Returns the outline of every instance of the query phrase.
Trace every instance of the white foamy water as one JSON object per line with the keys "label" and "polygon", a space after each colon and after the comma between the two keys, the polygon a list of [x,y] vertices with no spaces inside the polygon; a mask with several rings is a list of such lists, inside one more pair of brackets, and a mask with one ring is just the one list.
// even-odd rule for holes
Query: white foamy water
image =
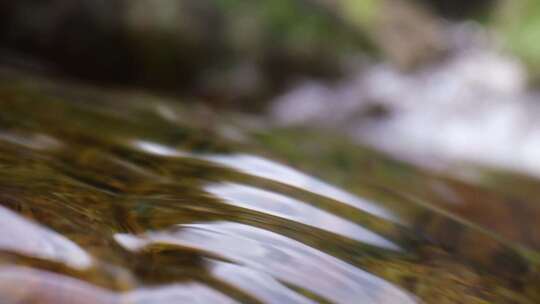
{"label": "white foamy water", "polygon": [[[357,140],[411,161],[417,160],[436,168],[468,163],[512,170],[540,176],[540,120],[540,106],[536,101],[540,95],[527,89],[527,74],[523,65],[516,59],[500,51],[492,40],[473,24],[454,26],[450,31],[453,38],[454,50],[446,60],[411,73],[404,73],[386,64],[375,64],[351,76],[334,86],[313,82],[303,84],[275,101],[272,116],[278,125],[316,124],[343,130]],[[378,116],[368,115],[373,108],[384,109],[384,114]]]}

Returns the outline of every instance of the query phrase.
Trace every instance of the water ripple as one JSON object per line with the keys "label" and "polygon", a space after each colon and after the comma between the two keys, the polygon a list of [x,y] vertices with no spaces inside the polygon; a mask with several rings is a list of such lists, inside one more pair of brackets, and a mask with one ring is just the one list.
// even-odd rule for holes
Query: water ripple
{"label": "water ripple", "polygon": [[228,222],[219,222],[188,225],[182,225],[172,231],[151,232],[138,236],[120,234],[115,236],[118,242],[128,249],[137,251],[154,244],[170,244],[194,248],[206,252],[210,252],[233,262],[267,274],[278,280],[313,292],[335,303],[352,303],[360,298],[369,303],[381,303],[380,296],[385,295],[385,300],[394,299],[393,303],[416,303],[413,297],[398,288],[379,278],[340,260],[296,241],[272,232],[250,226]]}
{"label": "water ripple", "polygon": [[364,243],[391,250],[400,251],[399,246],[369,230],[361,226],[297,200],[284,195],[264,190],[249,186],[231,183],[224,184],[212,184],[205,187],[205,190],[232,205],[295,221],[312,227],[329,231]]}
{"label": "water ripple", "polygon": [[36,224],[1,206],[0,207],[0,245],[0,251],[5,251],[12,252],[36,258],[44,259],[65,264],[76,269],[85,269],[92,266],[92,258],[80,247],[70,240],[59,234],[40,225]]}
{"label": "water ripple", "polygon": [[[167,108],[152,108],[156,100],[90,91],[82,94],[56,86],[40,90],[38,82],[15,81],[15,86],[0,79],[0,272],[0,303],[92,304],[233,303],[348,303],[535,303],[520,298],[531,289],[537,290],[535,252],[521,250],[504,239],[509,236],[536,244],[534,207],[514,201],[496,202],[502,195],[473,191],[474,186],[444,188],[449,182],[412,170],[402,175],[404,168],[393,163],[375,164],[375,170],[392,168],[382,173],[369,171],[372,155],[357,155],[347,162],[352,186],[346,190],[327,181],[323,164],[317,178],[294,168],[297,164],[277,161],[272,148],[259,155],[260,142],[248,147],[251,135],[242,136],[242,146],[224,139],[212,127],[167,103]],[[511,216],[525,221],[501,221],[511,210]],[[452,196],[454,204],[439,203],[446,196]],[[371,185],[372,181],[382,181],[382,185]],[[434,188],[432,181],[444,183]],[[497,221],[497,225],[481,225]]]}

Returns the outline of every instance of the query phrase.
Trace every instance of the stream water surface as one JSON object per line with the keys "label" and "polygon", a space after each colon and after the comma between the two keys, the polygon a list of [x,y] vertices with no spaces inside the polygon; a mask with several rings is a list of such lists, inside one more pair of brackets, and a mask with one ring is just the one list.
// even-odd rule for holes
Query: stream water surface
{"label": "stream water surface", "polygon": [[73,85],[57,85],[33,78],[2,76],[0,80],[0,303],[88,304],[99,303],[416,303],[538,303],[537,255],[540,243],[537,221],[540,209],[534,200],[536,181],[523,178],[519,188],[506,186],[503,178],[473,183],[437,176],[319,132],[307,130],[275,130],[251,132],[232,114],[213,114],[137,93],[103,92]]}

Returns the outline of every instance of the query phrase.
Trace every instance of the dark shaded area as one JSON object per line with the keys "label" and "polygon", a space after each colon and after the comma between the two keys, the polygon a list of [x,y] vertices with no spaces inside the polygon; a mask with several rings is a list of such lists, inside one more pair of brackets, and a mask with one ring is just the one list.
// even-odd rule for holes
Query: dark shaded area
{"label": "dark shaded area", "polygon": [[[212,64],[211,59],[216,57],[219,46],[219,40],[212,36],[205,40],[200,39],[195,43],[179,42],[163,33],[148,33],[150,37],[146,42],[162,49],[160,55],[164,55],[167,50],[176,52],[166,58],[169,62],[156,62],[153,68],[161,70],[149,74],[143,56],[154,56],[158,54],[141,54],[141,47],[136,47],[144,37],[133,37],[124,23],[125,16],[119,13],[125,10],[126,2],[119,0],[106,1],[82,0],[69,1],[59,0],[23,0],[21,1],[3,1],[0,5],[0,43],[5,48],[38,58],[54,65],[64,72],[83,78],[104,82],[130,83],[164,87],[175,85],[189,85],[189,79],[195,77],[202,66]],[[197,1],[183,1],[208,19],[208,28],[219,29],[220,23],[216,13],[206,8]]]}
{"label": "dark shaded area", "polygon": [[[265,101],[305,78],[334,79],[342,75],[350,66],[351,59],[360,55],[378,57],[402,65],[420,65],[429,58],[439,58],[438,53],[444,53],[444,42],[439,41],[437,19],[421,9],[406,0],[380,1],[385,15],[368,22],[352,20],[339,9],[347,6],[345,1],[326,6],[319,0],[284,0],[266,1],[214,0],[150,1],[132,0],[28,0],[12,1],[2,0],[0,4],[0,62],[40,68],[61,74],[109,85],[126,85],[153,89],[186,97],[195,97],[213,105],[256,110],[265,106]],[[430,5],[443,16],[450,18],[466,18],[487,12],[494,0],[462,1],[424,0],[424,4]],[[409,35],[422,38],[411,39],[413,46],[398,38],[402,35],[395,30],[396,25],[405,24]]]}
{"label": "dark shaded area", "polygon": [[444,17],[451,19],[456,19],[479,18],[486,16],[490,10],[497,2],[497,0],[428,0],[420,0],[424,3],[432,7],[436,12]]}
{"label": "dark shaded area", "polygon": [[259,108],[258,101],[272,96],[299,77],[334,77],[340,74],[342,55],[355,49],[362,49],[365,44],[361,35],[346,27],[337,17],[315,5],[297,1],[279,1],[271,3],[256,1],[247,4],[241,1],[193,0],[153,2],[116,0],[22,0],[20,1],[0,1],[0,49],[23,59],[1,56],[0,61],[27,65],[32,61],[64,74],[105,84],[115,84],[146,87],[204,99],[215,105],[241,105],[249,109]]}

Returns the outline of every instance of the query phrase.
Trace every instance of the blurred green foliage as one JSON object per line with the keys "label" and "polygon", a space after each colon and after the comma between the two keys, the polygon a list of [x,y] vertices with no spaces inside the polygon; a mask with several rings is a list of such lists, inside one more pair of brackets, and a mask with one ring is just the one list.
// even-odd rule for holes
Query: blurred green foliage
{"label": "blurred green foliage", "polygon": [[263,1],[215,0],[214,3],[224,16],[226,31],[225,41],[241,56],[250,55],[259,60],[274,56],[284,56],[290,58],[292,62],[298,62],[314,60],[320,63],[327,61],[335,63],[340,57],[353,51],[365,50],[370,44],[369,39],[358,29],[354,29],[345,25],[338,15],[311,1],[295,1],[285,0]]}
{"label": "blurred green foliage", "polygon": [[509,50],[520,57],[528,67],[531,74],[532,80],[537,85],[540,81],[540,2],[533,0],[506,0],[502,2],[498,12],[499,24],[498,26],[503,36],[504,42]]}

